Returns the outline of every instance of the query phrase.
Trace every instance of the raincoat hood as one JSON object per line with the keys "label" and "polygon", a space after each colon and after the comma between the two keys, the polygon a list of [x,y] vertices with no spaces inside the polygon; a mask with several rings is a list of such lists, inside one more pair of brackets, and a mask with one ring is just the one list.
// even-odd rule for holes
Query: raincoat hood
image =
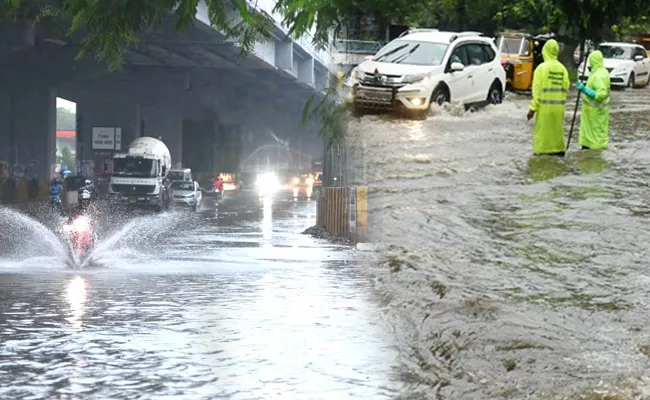
{"label": "raincoat hood", "polygon": [[597,50],[596,50],[589,55],[588,60],[589,66],[591,67],[592,71],[597,69],[600,68],[604,67],[604,59],[601,51]]}
{"label": "raincoat hood", "polygon": [[542,49],[542,54],[544,61],[558,60],[559,50],[559,45],[557,41],[553,39],[549,39],[545,44]]}

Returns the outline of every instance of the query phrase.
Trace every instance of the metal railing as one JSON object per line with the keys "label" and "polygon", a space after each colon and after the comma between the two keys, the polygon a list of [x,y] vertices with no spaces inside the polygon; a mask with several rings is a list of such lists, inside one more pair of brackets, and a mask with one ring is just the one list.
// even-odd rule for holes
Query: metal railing
{"label": "metal railing", "polygon": [[348,40],[339,39],[335,41],[334,48],[333,50],[338,53],[365,54],[374,54],[381,49],[382,46],[380,42],[376,41]]}

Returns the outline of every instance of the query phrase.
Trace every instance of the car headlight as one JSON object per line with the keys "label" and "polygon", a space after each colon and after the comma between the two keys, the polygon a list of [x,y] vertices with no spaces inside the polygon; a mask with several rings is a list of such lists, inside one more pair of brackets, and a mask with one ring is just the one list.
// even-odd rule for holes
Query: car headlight
{"label": "car headlight", "polygon": [[300,183],[300,182],[299,178],[296,177],[295,179],[294,177],[292,181],[294,185],[295,183],[296,185]]}
{"label": "car headlight", "polygon": [[314,179],[310,178],[308,178],[307,177],[306,182],[308,185],[312,185],[314,183]]}
{"label": "car headlight", "polygon": [[616,67],[612,72],[615,74],[619,74],[627,72],[628,68],[625,66],[618,66],[620,67]]}
{"label": "car headlight", "polygon": [[403,83],[410,84],[419,82],[424,81],[429,76],[425,74],[418,74],[416,75],[406,75],[402,80]]}
{"label": "car headlight", "polygon": [[350,75],[350,78],[357,80],[361,79],[365,77],[365,73],[356,68],[354,69],[353,69]]}

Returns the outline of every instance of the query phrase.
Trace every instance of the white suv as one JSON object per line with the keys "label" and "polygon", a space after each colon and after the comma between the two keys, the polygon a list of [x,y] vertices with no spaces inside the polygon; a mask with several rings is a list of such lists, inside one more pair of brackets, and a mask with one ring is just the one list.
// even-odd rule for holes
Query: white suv
{"label": "white suv", "polygon": [[505,89],[506,75],[499,54],[492,39],[483,36],[477,32],[444,32],[433,29],[418,29],[409,31],[387,44],[373,57],[369,57],[354,69],[345,83],[347,92],[346,100],[352,104],[357,115],[369,109],[404,109],[419,118],[426,118],[430,104],[454,101],[461,101],[467,109],[475,105],[500,104]]}

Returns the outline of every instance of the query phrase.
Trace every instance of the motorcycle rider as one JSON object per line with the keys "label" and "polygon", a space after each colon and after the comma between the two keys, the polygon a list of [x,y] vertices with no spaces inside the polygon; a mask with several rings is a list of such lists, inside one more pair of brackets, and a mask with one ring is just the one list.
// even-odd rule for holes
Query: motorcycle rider
{"label": "motorcycle rider", "polygon": [[61,212],[61,195],[63,191],[63,187],[56,178],[52,178],[49,190],[50,194],[50,203],[52,211]]}
{"label": "motorcycle rider", "polygon": [[220,175],[219,173],[213,183],[213,188],[216,192],[218,189],[219,194],[219,198],[223,197],[224,187],[224,182]]}
{"label": "motorcycle rider", "polygon": [[[78,203],[75,207],[72,208],[67,223],[70,239],[74,247],[82,251],[77,255],[80,256],[86,253],[97,245],[97,237],[95,231],[92,226],[92,222],[87,209],[82,203]],[[81,218],[86,219],[86,221],[74,221]]]}
{"label": "motorcycle rider", "polygon": [[78,201],[80,205],[87,209],[89,206],[94,193],[94,189],[95,189],[93,184],[90,180],[86,179],[85,181],[85,185],[78,189]]}

